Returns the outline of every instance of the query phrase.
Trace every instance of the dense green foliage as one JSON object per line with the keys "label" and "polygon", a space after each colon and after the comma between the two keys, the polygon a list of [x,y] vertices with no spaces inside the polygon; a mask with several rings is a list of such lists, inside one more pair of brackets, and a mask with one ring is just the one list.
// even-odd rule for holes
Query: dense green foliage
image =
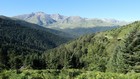
{"label": "dense green foliage", "polygon": [[96,34],[88,35],[84,36],[79,38],[74,41],[68,43],[64,45],[59,46],[59,47],[52,50],[46,51],[46,62],[47,68],[55,68],[59,69],[66,68],[83,68],[87,70],[93,70],[105,72],[105,71],[112,72],[124,73],[133,72],[140,72],[140,31],[140,22],[136,22],[117,29],[110,30],[112,31],[101,32]]}
{"label": "dense green foliage", "polygon": [[74,69],[70,69],[68,70],[23,70],[21,73],[17,74],[15,70],[4,71],[0,73],[0,79],[140,79],[140,73],[133,73],[121,74],[115,73],[105,72],[107,73],[101,72],[90,71],[78,70]]}
{"label": "dense green foliage", "polygon": [[7,68],[18,68],[24,65],[33,65],[33,68],[37,68],[35,67],[34,66],[37,66],[34,63],[37,62],[39,62],[41,67],[36,67],[38,68],[42,68],[42,66],[46,66],[45,65],[42,55],[41,57],[41,53],[43,53],[43,51],[56,47],[61,44],[66,42],[70,39],[62,37],[61,37],[51,33],[49,32],[53,30],[46,29],[40,26],[33,24],[28,23],[23,21],[11,19],[3,16],[1,16],[0,19],[0,69]]}

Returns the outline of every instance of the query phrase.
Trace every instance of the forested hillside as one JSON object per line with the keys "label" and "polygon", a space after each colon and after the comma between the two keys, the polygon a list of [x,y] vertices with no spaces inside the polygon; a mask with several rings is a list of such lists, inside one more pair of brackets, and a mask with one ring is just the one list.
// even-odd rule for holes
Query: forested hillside
{"label": "forested hillside", "polygon": [[[13,19],[3,16],[1,16],[0,19],[0,69],[7,68],[13,68],[20,67],[24,65],[31,64],[33,60],[36,60],[33,58],[37,58],[34,56],[38,56],[46,50],[51,49],[60,45],[70,40],[70,38],[62,37],[55,35],[55,31],[57,33],[58,31],[53,30],[44,28],[37,25],[28,23],[20,20]],[[40,61],[42,61],[41,59]]]}
{"label": "forested hillside", "polygon": [[140,72],[140,21],[139,23],[138,21],[131,24],[124,26],[120,28],[114,29],[110,31],[102,32],[94,34],[84,36],[79,38],[74,41],[68,43],[64,45],[62,45],[52,50],[46,51],[45,55],[46,59],[46,68],[58,69],[67,68],[74,68],[98,71],[107,72],[116,72],[121,73],[136,72]]}

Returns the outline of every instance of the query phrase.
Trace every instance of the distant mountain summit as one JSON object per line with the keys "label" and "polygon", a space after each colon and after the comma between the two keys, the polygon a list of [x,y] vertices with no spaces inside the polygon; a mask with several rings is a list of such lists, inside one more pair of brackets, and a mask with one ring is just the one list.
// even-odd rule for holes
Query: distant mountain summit
{"label": "distant mountain summit", "polygon": [[24,20],[28,22],[37,24],[43,26],[47,26],[45,25],[51,24],[57,21],[55,21],[55,20],[50,17],[51,16],[42,12],[37,12],[35,13],[27,14],[16,16],[15,17],[19,19]]}
{"label": "distant mountain summit", "polygon": [[66,18],[68,17],[58,14],[51,14],[50,16],[53,20],[57,21],[61,21],[65,19]]}

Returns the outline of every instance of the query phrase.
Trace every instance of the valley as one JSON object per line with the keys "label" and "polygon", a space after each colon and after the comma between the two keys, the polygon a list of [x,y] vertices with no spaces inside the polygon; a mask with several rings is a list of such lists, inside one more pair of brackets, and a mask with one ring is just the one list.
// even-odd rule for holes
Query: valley
{"label": "valley", "polygon": [[[130,24],[119,27],[111,26],[115,28],[100,27],[92,29],[88,28],[79,30],[79,28],[74,30],[60,31],[48,28],[43,27],[38,25],[14,18],[10,18],[5,16],[0,16],[0,79],[13,79],[16,77],[19,79],[66,79],[64,78],[71,79],[83,79],[83,78],[87,79],[91,78],[100,79],[98,78],[106,79],[110,78],[119,79],[126,79],[130,78],[139,79],[140,67],[140,60],[139,56],[140,56],[139,52],[140,48],[140,22],[138,21],[134,22]],[[76,38],[72,37],[70,33],[77,34],[73,32],[79,32],[77,36],[81,36]],[[101,31],[96,31],[96,29]],[[94,31],[96,33],[91,33]]]}

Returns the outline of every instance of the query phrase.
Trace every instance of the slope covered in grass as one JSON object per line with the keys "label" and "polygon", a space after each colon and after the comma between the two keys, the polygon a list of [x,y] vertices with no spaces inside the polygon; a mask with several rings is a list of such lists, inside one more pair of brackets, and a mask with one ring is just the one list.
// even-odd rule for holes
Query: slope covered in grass
{"label": "slope covered in grass", "polygon": [[127,25],[117,29],[114,29],[110,31],[102,32],[94,34],[84,36],[77,39],[64,45],[59,46],[59,47],[49,51],[46,51],[46,58],[47,68],[55,68],[59,69],[64,68],[80,68],[88,70],[93,70],[105,72],[117,72],[121,73],[136,72],[140,72],[140,22],[134,22],[134,23]]}

